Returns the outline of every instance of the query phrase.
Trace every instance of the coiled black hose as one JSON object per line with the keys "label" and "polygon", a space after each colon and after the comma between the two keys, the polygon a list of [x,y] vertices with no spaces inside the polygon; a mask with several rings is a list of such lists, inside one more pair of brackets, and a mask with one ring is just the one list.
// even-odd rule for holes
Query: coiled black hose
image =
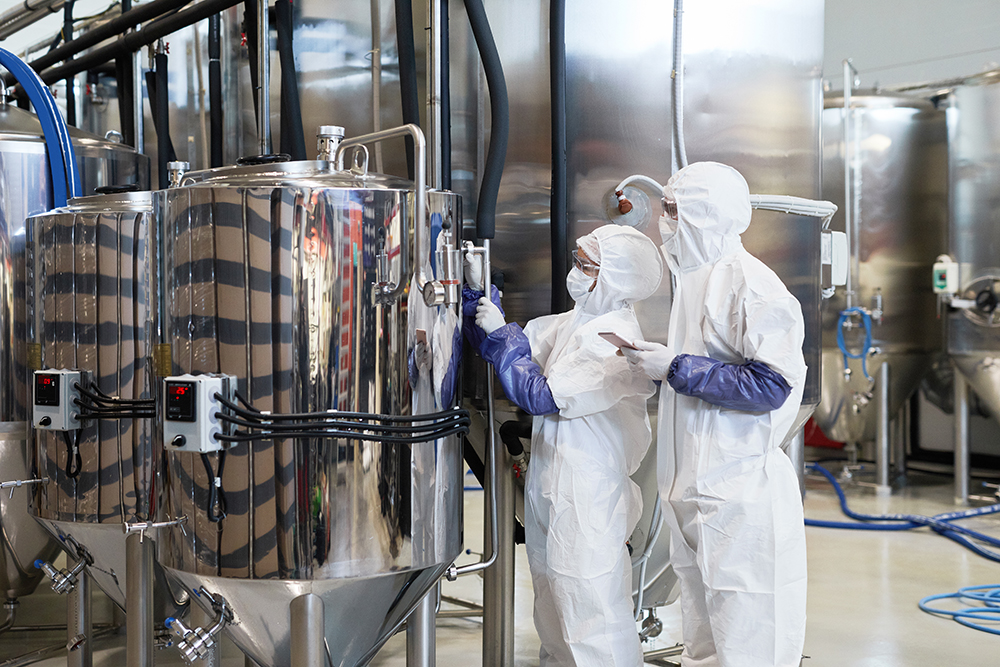
{"label": "coiled black hose", "polygon": [[281,86],[280,99],[281,123],[280,152],[289,154],[293,160],[306,160],[306,150],[299,92],[297,81],[293,45],[293,9],[291,0],[277,0],[274,5],[276,22],[277,44],[281,74]]}
{"label": "coiled black hose", "polygon": [[506,157],[509,128],[509,108],[507,90],[502,66],[482,0],[465,0],[466,9],[484,68],[490,96],[491,120],[490,138],[483,177],[478,200],[477,217],[477,236],[481,239],[493,239],[495,235],[495,219],[497,199]]}
{"label": "coiled black hose", "polygon": [[[417,76],[416,57],[413,28],[412,0],[395,0],[394,4],[395,14],[401,100],[403,124],[420,125],[419,112],[419,99],[417,85]],[[414,149],[412,137],[405,137],[408,179],[413,180],[415,175],[414,166]]]}

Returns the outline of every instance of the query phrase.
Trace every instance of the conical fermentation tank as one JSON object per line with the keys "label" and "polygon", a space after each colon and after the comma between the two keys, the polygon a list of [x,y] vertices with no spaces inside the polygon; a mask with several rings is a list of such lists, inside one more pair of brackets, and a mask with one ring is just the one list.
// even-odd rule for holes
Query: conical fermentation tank
{"label": "conical fermentation tank", "polygon": [[[172,375],[231,375],[246,415],[258,410],[275,415],[335,411],[389,415],[416,415],[445,410],[454,405],[453,343],[460,329],[458,305],[426,307],[415,287],[395,298],[380,297],[381,284],[403,281],[404,253],[434,276],[444,271],[441,254],[432,253],[461,222],[460,198],[444,191],[427,194],[426,246],[415,251],[404,240],[413,236],[414,183],[361,172],[337,172],[326,162],[293,162],[192,172],[180,187],[164,192],[164,340],[172,361]],[[325,612],[325,636],[333,666],[365,664],[458,555],[462,544],[462,448],[456,436],[412,444],[325,437],[307,437],[236,442],[224,452],[204,455],[176,450],[166,441],[166,513],[190,518],[185,529],[171,528],[158,543],[158,559],[187,590],[224,600],[233,615],[225,628],[237,645],[261,665],[288,665],[292,645],[291,605],[308,594],[321,598]],[[212,475],[222,477],[215,504],[209,494]],[[429,360],[413,353],[420,340],[430,345]]]}
{"label": "conical fermentation tank", "polygon": [[1000,228],[997,224],[1000,206],[1000,71],[994,71],[970,79],[953,89],[948,100],[950,211],[949,243],[951,256],[959,266],[958,297],[972,303],[966,308],[952,309],[948,317],[948,353],[994,417],[1000,420],[1000,312],[996,308],[1000,289]]}
{"label": "conical fermentation tank", "polygon": [[[51,209],[51,187],[46,159],[46,148],[40,123],[35,115],[0,100],[0,300],[0,331],[5,342],[0,348],[0,483],[35,479],[37,471],[29,461],[26,441],[28,409],[27,379],[30,375],[26,339],[25,292],[25,219]],[[16,488],[10,498],[6,492],[0,495],[0,523],[6,540],[0,554],[0,587],[11,597],[30,594],[43,574],[32,566],[36,559],[51,560],[59,549],[44,529],[28,516],[26,491]],[[134,182],[145,184],[148,179],[148,160],[129,147],[69,128],[84,192],[92,193],[97,187]]]}
{"label": "conical fermentation tank", "polygon": [[[28,396],[34,396],[29,443],[33,473],[47,481],[34,487],[30,513],[62,543],[74,561],[86,560],[90,577],[119,605],[125,607],[126,536],[122,524],[152,520],[157,504],[154,481],[157,456],[153,436],[153,342],[157,322],[156,293],[156,228],[152,192],[125,192],[72,199],[67,207],[27,219],[27,339],[35,378]],[[57,371],[83,372],[77,379],[81,418],[74,421],[74,430],[51,430],[39,416],[44,380]]]}
{"label": "conical fermentation tank", "polygon": [[[823,197],[839,206],[830,228],[848,232],[852,247],[849,266],[852,293],[850,304],[844,287],[822,302],[823,330],[822,399],[813,419],[834,440],[858,443],[876,440],[877,402],[872,396],[874,387],[864,375],[860,359],[849,359],[850,374],[845,378],[845,359],[837,337],[841,328],[844,349],[853,354],[866,354],[868,375],[875,379],[880,364],[886,360],[890,365],[889,414],[894,416],[916,389],[936,353],[942,349],[942,333],[930,276],[936,257],[947,251],[948,197],[948,142],[945,111],[922,99],[858,92],[851,96],[850,125],[845,144],[843,95],[827,96],[823,118]],[[870,317],[871,345],[864,350],[865,328],[861,317],[841,320],[840,315],[848,306],[866,309]],[[849,205],[845,205],[845,154],[851,166]]]}

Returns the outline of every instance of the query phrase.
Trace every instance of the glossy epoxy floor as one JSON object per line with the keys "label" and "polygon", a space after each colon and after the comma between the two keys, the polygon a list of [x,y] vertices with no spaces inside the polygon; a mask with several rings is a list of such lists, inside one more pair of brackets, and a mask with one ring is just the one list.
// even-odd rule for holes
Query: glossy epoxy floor
{"label": "glossy epoxy floor", "polygon": [[[950,620],[931,617],[917,609],[917,601],[928,594],[950,592],[969,585],[1000,584],[1000,563],[992,563],[927,530],[912,532],[872,532],[807,528],[809,559],[809,614],[805,652],[805,667],[904,667],[921,665],[968,666],[1000,664],[1000,637],[968,629]],[[914,475],[888,499],[876,498],[871,488],[847,487],[851,508],[861,512],[934,514],[954,510],[950,478],[930,475]],[[438,620],[437,664],[443,667],[474,667],[481,664],[481,619],[446,619]],[[515,667],[537,665],[538,640],[531,621],[531,587],[523,547],[518,548],[515,594]],[[810,478],[807,483],[806,516],[818,519],[842,520],[835,494],[823,480]],[[481,551],[483,492],[470,490],[466,495],[466,545],[474,551]],[[371,664],[375,667],[405,667],[406,645],[404,632],[391,639]],[[665,629],[653,647],[668,647],[680,640],[680,611],[677,604],[660,611]],[[475,576],[444,585],[443,594],[475,602],[482,600],[481,580]],[[97,667],[125,665],[123,638],[111,638],[94,657]],[[9,635],[0,640],[0,661],[23,652],[43,639]],[[1000,537],[1000,514],[965,521],[964,525]],[[244,662],[236,647],[226,643],[223,667],[242,667]],[[182,665],[179,655],[169,649],[157,653],[156,665]],[[66,665],[64,656],[36,663],[48,667]],[[479,557],[474,554],[463,557],[471,561]],[[48,644],[60,637],[48,635]]]}

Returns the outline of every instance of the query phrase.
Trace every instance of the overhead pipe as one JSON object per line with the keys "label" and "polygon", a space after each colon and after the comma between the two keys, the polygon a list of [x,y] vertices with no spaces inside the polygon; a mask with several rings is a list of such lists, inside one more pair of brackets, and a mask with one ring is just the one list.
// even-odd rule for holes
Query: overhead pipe
{"label": "overhead pipe", "polygon": [[491,127],[489,146],[478,200],[477,217],[477,236],[481,239],[493,239],[495,235],[495,218],[498,195],[506,157],[509,128],[509,111],[507,91],[502,65],[482,0],[465,0],[466,9],[484,68],[490,97]]}
{"label": "overhead pipe", "polygon": [[441,116],[440,133],[441,161],[441,190],[452,190],[452,162],[451,153],[452,147],[451,120],[450,79],[450,33],[449,2],[445,0],[441,2],[440,15],[440,112]]}
{"label": "overhead pipe", "polygon": [[568,294],[564,283],[569,269],[568,262],[569,249],[568,240],[568,200],[566,106],[566,60],[565,27],[566,17],[565,0],[550,0],[550,13],[549,20],[550,74],[552,162],[550,207],[551,276],[551,312],[558,314],[568,309]]}
{"label": "overhead pipe", "polygon": [[66,0],[34,0],[33,4],[28,2],[20,3],[14,8],[0,14],[0,41],[46,17],[59,11],[66,4]]}
{"label": "overhead pipe", "polygon": [[[373,132],[379,132],[381,128],[381,82],[382,78],[381,51],[381,0],[370,0],[371,38],[371,52],[372,122]],[[375,155],[376,171],[384,174],[383,156],[381,143],[375,145]]]}
{"label": "overhead pipe", "polygon": [[[189,26],[210,16],[239,4],[240,0],[204,0],[194,5],[148,24],[137,30],[121,35],[112,43],[94,50],[61,66],[45,70],[40,75],[44,82],[51,83],[76,73],[97,67],[121,55],[128,55],[176,31]],[[91,33],[86,33],[75,40],[72,44],[80,42]],[[135,12],[151,5],[143,5],[130,11]],[[35,67],[37,60],[30,64]],[[169,0],[174,3],[182,0]],[[168,0],[158,0],[164,2]]]}
{"label": "overhead pipe", "polygon": [[427,116],[426,131],[429,157],[428,174],[429,187],[437,189],[441,187],[442,171],[442,154],[441,133],[442,123],[441,102],[442,68],[441,55],[442,37],[438,28],[442,11],[443,0],[429,0],[427,7],[426,51],[427,55]]}
{"label": "overhead pipe", "polygon": [[[65,80],[66,92],[66,114],[67,124],[73,126],[77,125],[76,112],[75,76],[71,76]],[[70,0],[64,4],[64,18],[62,36],[64,42],[69,42],[73,40],[74,30],[73,11],[75,0]]]}

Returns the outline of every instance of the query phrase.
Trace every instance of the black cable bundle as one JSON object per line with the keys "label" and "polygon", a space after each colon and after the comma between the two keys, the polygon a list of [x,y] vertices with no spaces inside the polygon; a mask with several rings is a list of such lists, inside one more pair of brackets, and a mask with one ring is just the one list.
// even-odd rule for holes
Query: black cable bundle
{"label": "black cable bundle", "polygon": [[210,522],[217,523],[226,517],[226,499],[221,483],[227,452],[223,449],[219,454],[219,467],[217,475],[213,469],[207,453],[201,453],[201,459],[208,477],[209,489],[209,495],[207,511],[207,516]]}
{"label": "black cable bundle", "polygon": [[81,429],[77,429],[75,438],[71,439],[68,431],[62,431],[67,447],[67,459],[65,475],[72,480],[78,477],[82,469],[82,456],[80,450],[80,433]]}
{"label": "black cable bundle", "polygon": [[447,436],[468,433],[471,420],[467,411],[456,409],[421,415],[386,415],[338,411],[276,414],[260,412],[237,394],[237,398],[244,408],[216,393],[216,398],[229,412],[216,412],[217,418],[231,425],[246,428],[231,434],[216,436],[219,441],[231,443],[292,438],[335,438],[370,441],[391,444],[412,444],[432,441]]}
{"label": "black cable bundle", "polygon": [[112,397],[100,390],[96,384],[91,383],[90,388],[87,388],[76,382],[73,387],[78,390],[82,396],[91,402],[85,402],[77,398],[73,402],[81,408],[81,413],[78,418],[81,421],[96,419],[124,419],[151,418],[156,416],[156,408],[155,399],[123,399]]}

